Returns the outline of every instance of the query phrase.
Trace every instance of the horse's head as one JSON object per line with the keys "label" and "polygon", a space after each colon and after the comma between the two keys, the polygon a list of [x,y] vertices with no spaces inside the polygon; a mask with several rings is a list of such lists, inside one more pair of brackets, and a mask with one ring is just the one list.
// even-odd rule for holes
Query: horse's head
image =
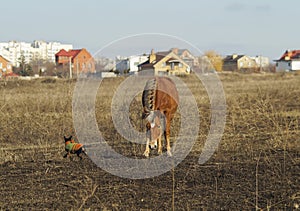
{"label": "horse's head", "polygon": [[164,130],[164,123],[162,122],[163,116],[160,111],[151,111],[147,117],[146,118],[147,124],[146,122],[147,134],[147,138],[149,141],[149,145],[150,149],[156,149],[157,147],[157,142],[158,138],[160,138]]}

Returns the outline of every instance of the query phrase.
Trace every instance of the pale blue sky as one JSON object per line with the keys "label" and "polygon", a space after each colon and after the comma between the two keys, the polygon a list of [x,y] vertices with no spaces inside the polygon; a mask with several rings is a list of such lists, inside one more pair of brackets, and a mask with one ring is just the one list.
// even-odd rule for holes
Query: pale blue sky
{"label": "pale blue sky", "polygon": [[253,0],[249,1],[233,0],[171,0],[118,0],[109,0],[105,1],[97,0],[53,0],[49,1],[33,0],[10,0],[1,2],[1,10],[0,14],[1,24],[0,42],[6,42],[10,40],[14,40],[30,42],[34,40],[57,41],[73,44],[75,48],[85,47],[93,53],[110,42],[127,36],[142,33],[160,33],[172,35],[185,40],[198,47],[201,51],[214,50],[223,55],[235,53],[253,55],[266,55],[272,60],[278,58],[287,49],[300,49],[300,28],[298,23],[300,19],[300,0],[279,1],[275,0]]}

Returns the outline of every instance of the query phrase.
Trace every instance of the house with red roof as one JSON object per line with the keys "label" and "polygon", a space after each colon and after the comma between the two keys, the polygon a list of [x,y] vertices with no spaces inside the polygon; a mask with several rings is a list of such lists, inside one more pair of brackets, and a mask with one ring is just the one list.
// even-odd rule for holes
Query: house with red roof
{"label": "house with red roof", "polygon": [[284,72],[295,71],[300,70],[300,50],[295,50],[289,51],[291,50],[286,50],[284,54],[277,60],[273,60],[276,62],[276,72],[281,72],[286,71]]}
{"label": "house with red roof", "polygon": [[7,73],[8,74],[12,73],[12,63],[8,60],[2,56],[0,54],[0,79],[3,75],[4,77]]}
{"label": "house with red roof", "polygon": [[70,68],[70,64],[71,65],[72,73],[76,75],[80,74],[81,73],[94,73],[95,71],[95,63],[94,59],[90,53],[84,48],[82,49],[71,50],[67,51],[63,49],[59,51],[59,52],[55,54],[55,60],[57,65],[63,67]]}

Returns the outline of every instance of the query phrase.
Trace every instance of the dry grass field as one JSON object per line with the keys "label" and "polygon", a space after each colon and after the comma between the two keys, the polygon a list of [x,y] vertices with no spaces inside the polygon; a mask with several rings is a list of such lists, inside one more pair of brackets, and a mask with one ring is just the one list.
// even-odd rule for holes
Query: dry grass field
{"label": "dry grass field", "polygon": [[[0,81],[0,210],[79,210],[83,209],[100,210],[297,210],[300,204],[300,74],[295,73],[275,74],[229,74],[221,73],[220,78],[223,84],[227,105],[226,127],[220,145],[209,161],[202,165],[198,164],[198,159],[207,136],[210,124],[210,108],[208,96],[200,81],[193,75],[181,78],[188,86],[194,95],[197,102],[201,119],[198,138],[192,150],[183,162],[182,162],[171,171],[156,177],[138,180],[121,178],[110,174],[99,168],[86,156],[81,162],[75,155],[71,161],[63,158],[64,152],[63,135],[76,135],[72,118],[72,96],[76,81],[59,79],[40,79],[29,81]],[[141,159],[145,145],[134,144],[125,140],[116,132],[111,117],[111,103],[114,92],[125,78],[103,79],[99,89],[96,102],[96,114],[98,126],[104,137],[115,150],[128,157]],[[130,112],[130,121],[138,131],[143,131],[141,123],[141,100],[138,95],[131,103]],[[180,123],[180,114],[177,113],[172,124],[172,141],[176,136]]]}

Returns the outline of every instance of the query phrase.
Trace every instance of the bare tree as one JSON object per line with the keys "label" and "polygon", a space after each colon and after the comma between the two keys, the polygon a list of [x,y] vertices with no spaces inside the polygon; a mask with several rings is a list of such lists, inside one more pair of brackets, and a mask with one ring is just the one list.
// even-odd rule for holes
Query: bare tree
{"label": "bare tree", "polygon": [[216,71],[222,71],[223,61],[223,59],[221,55],[216,52],[212,50],[208,50],[210,51],[206,51],[204,54],[210,62],[213,67]]}

